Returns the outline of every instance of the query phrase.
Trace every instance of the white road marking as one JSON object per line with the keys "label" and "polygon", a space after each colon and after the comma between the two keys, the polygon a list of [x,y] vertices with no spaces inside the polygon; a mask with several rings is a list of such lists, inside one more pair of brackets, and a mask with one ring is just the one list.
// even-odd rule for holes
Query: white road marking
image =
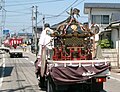
{"label": "white road marking", "polygon": [[33,64],[34,66],[34,62],[33,61],[29,61]]}
{"label": "white road marking", "polygon": [[27,60],[28,60],[28,58],[24,58]]}
{"label": "white road marking", "polygon": [[34,62],[33,61],[29,61],[28,58],[24,58],[27,60],[34,65]]}
{"label": "white road marking", "polygon": [[111,79],[116,80],[120,82],[120,79],[110,76]]}
{"label": "white road marking", "polygon": [[2,74],[0,80],[0,88],[1,90],[3,79],[5,67],[5,62],[4,53],[3,55],[3,65],[1,66],[3,66],[2,70]]}

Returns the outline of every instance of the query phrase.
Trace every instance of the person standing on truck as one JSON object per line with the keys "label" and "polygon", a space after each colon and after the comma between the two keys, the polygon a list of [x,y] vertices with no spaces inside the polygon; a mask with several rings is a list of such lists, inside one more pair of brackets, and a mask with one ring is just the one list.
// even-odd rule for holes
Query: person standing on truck
{"label": "person standing on truck", "polygon": [[[37,79],[39,74],[40,74],[41,60],[42,47],[46,46],[46,49],[52,49],[53,44],[52,46],[51,43],[52,45],[51,41],[53,38],[49,35],[53,33],[53,31],[54,30],[50,29],[50,25],[47,23],[44,25],[44,29],[41,34],[38,45],[39,45],[39,49],[37,57],[37,60],[35,61],[36,73]],[[48,58],[50,58],[50,54],[48,56]],[[48,51],[46,52],[49,53]]]}
{"label": "person standing on truck", "polygon": [[15,50],[17,48],[17,44],[15,44],[13,46]]}

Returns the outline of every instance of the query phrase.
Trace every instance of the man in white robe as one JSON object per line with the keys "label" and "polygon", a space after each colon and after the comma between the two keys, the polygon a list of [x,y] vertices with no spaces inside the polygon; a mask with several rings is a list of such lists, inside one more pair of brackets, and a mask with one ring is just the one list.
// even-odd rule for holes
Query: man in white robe
{"label": "man in white robe", "polygon": [[53,37],[52,37],[49,35],[53,33],[53,31],[54,30],[50,29],[49,25],[46,25],[44,30],[42,31],[39,41],[38,46],[39,44],[39,46],[38,58],[40,58],[41,56],[42,47],[45,46],[46,46],[47,49],[52,49],[53,47]]}
{"label": "man in white robe", "polygon": [[37,56],[37,60],[35,61],[36,71],[37,78],[40,72],[41,62],[41,60],[42,56],[41,58],[42,54],[42,49],[45,45],[46,47],[47,56],[46,54],[47,57],[45,58],[51,58],[50,54],[52,54],[48,51],[52,50],[53,46],[53,37],[52,37],[49,35],[53,33],[53,32],[52,28],[51,30],[49,24],[45,24],[45,27],[41,34],[38,45],[39,45],[39,51]]}

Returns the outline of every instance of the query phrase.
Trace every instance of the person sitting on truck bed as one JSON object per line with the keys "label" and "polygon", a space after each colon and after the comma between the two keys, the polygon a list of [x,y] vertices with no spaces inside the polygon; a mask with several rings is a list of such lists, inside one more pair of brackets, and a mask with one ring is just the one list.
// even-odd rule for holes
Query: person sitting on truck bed
{"label": "person sitting on truck bed", "polygon": [[[52,31],[54,30],[50,29],[50,25],[46,23],[44,26],[44,29],[41,34],[38,45],[39,45],[39,49],[37,57],[37,60],[35,61],[36,73],[37,78],[40,73],[40,70],[39,70],[41,66],[41,55],[42,47],[45,46],[46,46],[46,48],[50,50],[50,49],[54,48],[52,46],[54,45],[51,43],[52,37],[49,35],[54,32]],[[48,51],[47,49],[47,53],[49,53]],[[50,56],[47,57],[50,58]],[[51,54],[47,54],[49,55]],[[52,45],[51,46],[51,44],[52,44]]]}

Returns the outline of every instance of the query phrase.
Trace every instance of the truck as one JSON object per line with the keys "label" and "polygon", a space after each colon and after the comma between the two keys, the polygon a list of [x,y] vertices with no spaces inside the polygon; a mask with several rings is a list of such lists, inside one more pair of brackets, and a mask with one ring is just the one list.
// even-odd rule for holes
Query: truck
{"label": "truck", "polygon": [[[52,40],[48,43],[54,43],[54,46],[52,46],[52,49],[47,48],[47,45],[51,45],[49,44],[42,45],[42,49],[40,57],[36,59],[36,71],[37,77],[39,77],[38,81],[40,87],[46,87],[47,91],[48,92],[101,92],[104,90],[103,86],[104,82],[106,82],[110,75],[110,62],[104,58],[103,59],[102,54],[100,46],[95,44],[95,34],[99,33],[98,26],[94,25],[93,25],[89,28],[87,24],[83,24],[77,21],[77,20],[74,16],[76,13],[73,9],[73,12],[66,20],[62,22],[57,25],[56,29],[52,30],[55,31],[49,35]],[[47,31],[46,34],[47,36]]]}
{"label": "truck", "polygon": [[13,37],[6,39],[4,42],[4,48],[10,48],[6,51],[10,53],[9,54],[11,58],[16,57],[23,57],[23,51],[21,47],[21,46],[23,39],[24,38]]}

